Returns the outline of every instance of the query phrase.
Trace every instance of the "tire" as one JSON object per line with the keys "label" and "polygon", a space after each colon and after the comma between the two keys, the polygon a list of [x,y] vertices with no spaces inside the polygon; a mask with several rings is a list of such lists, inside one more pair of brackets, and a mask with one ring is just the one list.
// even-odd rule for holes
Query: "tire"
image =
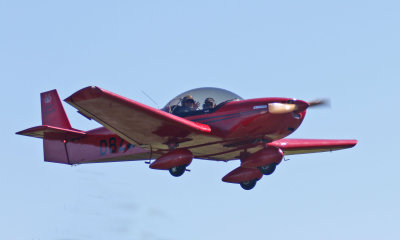
{"label": "tire", "polygon": [[172,176],[177,177],[182,176],[183,174],[186,170],[186,165],[180,165],[182,166],[178,166],[170,168],[169,171]]}
{"label": "tire", "polygon": [[270,164],[265,166],[262,166],[258,168],[262,174],[266,175],[270,175],[275,171],[277,164],[275,163]]}
{"label": "tire", "polygon": [[240,183],[240,184],[242,188],[246,190],[250,190],[254,188],[256,184],[257,180],[258,179],[254,179],[249,181],[243,182]]}

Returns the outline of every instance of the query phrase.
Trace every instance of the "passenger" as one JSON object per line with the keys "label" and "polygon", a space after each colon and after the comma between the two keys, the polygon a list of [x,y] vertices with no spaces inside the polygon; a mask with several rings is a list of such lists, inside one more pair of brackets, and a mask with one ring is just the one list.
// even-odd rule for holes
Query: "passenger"
{"label": "passenger", "polygon": [[215,107],[215,100],[213,98],[209,97],[210,98],[206,98],[204,103],[203,106],[203,111],[206,112],[211,112]]}

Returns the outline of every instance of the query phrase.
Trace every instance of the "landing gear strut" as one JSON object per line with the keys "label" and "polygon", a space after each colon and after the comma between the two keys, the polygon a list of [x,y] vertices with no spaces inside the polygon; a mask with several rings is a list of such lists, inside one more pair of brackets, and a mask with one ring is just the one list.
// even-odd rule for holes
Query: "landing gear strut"
{"label": "landing gear strut", "polygon": [[170,174],[175,177],[178,177],[183,175],[183,174],[186,170],[187,165],[183,165],[179,166],[176,166],[169,169]]}

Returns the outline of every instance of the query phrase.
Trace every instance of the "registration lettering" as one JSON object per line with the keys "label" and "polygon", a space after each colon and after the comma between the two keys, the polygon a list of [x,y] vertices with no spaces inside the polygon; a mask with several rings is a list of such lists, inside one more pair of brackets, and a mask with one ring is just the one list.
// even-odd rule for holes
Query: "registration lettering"
{"label": "registration lettering", "polygon": [[134,147],[134,145],[133,145],[128,142],[124,141],[124,139],[120,138],[111,137],[107,139],[101,139],[99,143],[100,149],[100,156],[103,156],[107,154],[122,153],[123,153]]}

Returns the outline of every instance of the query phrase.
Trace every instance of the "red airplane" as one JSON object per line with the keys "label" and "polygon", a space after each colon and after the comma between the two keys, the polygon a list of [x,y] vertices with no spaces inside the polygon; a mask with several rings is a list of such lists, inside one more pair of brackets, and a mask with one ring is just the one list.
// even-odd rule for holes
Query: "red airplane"
{"label": "red airplane", "polygon": [[[122,161],[147,160],[152,169],[168,170],[172,175],[177,177],[183,174],[193,158],[206,160],[225,161],[240,159],[240,166],[223,177],[222,182],[239,183],[243,189],[250,190],[262,176],[272,174],[285,155],[331,151],[350,148],[357,144],[357,140],[285,139],[301,125],[309,107],[325,104],[321,101],[307,102],[290,98],[261,98],[244,100],[234,93],[218,88],[198,88],[183,93],[174,98],[163,109],[157,109],[126,98],[95,86],[83,88],[64,100],[77,109],[80,114],[105,126],[88,131],[84,131],[72,128],[56,90],[41,93],[42,125],[17,132],[17,134],[35,137],[43,139],[45,161],[72,165],[77,164]],[[201,107],[198,102],[205,102]]]}

